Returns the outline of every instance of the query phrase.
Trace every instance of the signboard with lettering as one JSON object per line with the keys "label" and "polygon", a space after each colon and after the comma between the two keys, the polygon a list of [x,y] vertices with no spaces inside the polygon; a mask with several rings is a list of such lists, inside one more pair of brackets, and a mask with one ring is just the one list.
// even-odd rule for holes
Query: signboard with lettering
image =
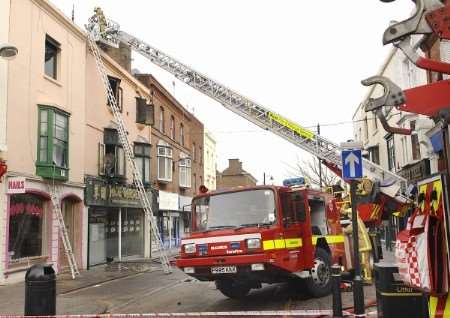
{"label": "signboard with lettering", "polygon": [[12,178],[8,178],[7,187],[7,194],[21,194],[26,192],[26,181],[25,177],[10,177]]}
{"label": "signboard with lettering", "polygon": [[[99,206],[122,207],[137,208],[141,208],[140,200],[138,192],[132,185],[112,185],[99,178],[87,177],[85,179],[86,186],[85,191],[85,199],[86,205]],[[152,209],[155,209],[157,197],[154,190],[148,189],[147,193],[152,204]]]}

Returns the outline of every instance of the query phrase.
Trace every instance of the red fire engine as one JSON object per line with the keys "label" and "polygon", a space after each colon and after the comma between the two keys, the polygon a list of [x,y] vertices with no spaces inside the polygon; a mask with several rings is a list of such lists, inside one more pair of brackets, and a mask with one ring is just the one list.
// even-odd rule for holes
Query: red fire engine
{"label": "red fire engine", "polygon": [[312,296],[319,297],[330,293],[330,264],[339,263],[345,267],[344,240],[340,223],[340,213],[334,197],[330,194],[300,186],[257,186],[233,188],[225,191],[206,192],[195,197],[192,202],[192,233],[190,237],[183,239],[180,256],[175,264],[186,273],[202,281],[215,281],[218,289],[225,295],[231,298],[239,298],[244,296],[253,288],[260,288],[262,283],[275,283],[288,281],[297,278],[304,279],[306,289]]}

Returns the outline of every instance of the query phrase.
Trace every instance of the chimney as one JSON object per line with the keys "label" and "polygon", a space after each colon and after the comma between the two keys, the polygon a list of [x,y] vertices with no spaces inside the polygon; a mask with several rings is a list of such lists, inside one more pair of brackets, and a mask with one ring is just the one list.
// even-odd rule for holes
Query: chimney
{"label": "chimney", "polygon": [[131,73],[131,48],[127,46],[120,42],[119,47],[120,48],[115,48],[105,45],[101,45],[101,47],[109,56],[126,70],[130,73]]}
{"label": "chimney", "polygon": [[234,173],[238,174],[243,170],[242,167],[242,162],[238,159],[229,159],[229,169]]}

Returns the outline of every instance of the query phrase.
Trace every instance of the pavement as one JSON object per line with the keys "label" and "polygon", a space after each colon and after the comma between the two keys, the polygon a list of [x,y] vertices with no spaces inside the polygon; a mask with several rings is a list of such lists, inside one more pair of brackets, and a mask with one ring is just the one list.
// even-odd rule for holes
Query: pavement
{"label": "pavement", "polygon": [[[82,302],[69,295],[102,286],[108,283],[122,280],[132,276],[136,276],[153,273],[152,276],[165,276],[162,271],[158,256],[154,254],[154,257],[150,259],[138,259],[95,266],[80,272],[81,275],[73,279],[69,271],[57,275],[56,289],[57,291],[57,314],[98,314],[105,313],[108,307],[105,303],[96,301],[84,301]],[[25,284],[23,282],[15,284],[0,286],[0,315],[22,315],[24,311]],[[178,248],[174,248],[168,251],[168,256],[172,261],[178,253]]]}
{"label": "pavement", "polygon": [[[236,300],[228,299],[217,290],[213,282],[200,282],[188,276],[174,266],[172,274],[166,275],[162,270],[156,259],[151,260],[147,259],[96,266],[87,271],[83,271],[74,281],[68,273],[58,275],[57,284],[57,314],[63,315],[74,314],[148,313],[152,312],[169,313],[178,313],[208,311],[212,312],[225,311],[288,310],[330,310],[332,306],[332,295],[320,298],[311,298],[305,292],[301,284],[295,283],[289,283],[265,285],[260,289],[252,290],[245,300]],[[23,315],[24,303],[24,282],[18,284],[0,287],[0,315]],[[370,311],[375,310],[376,291],[373,285],[364,286],[364,293],[366,304],[371,306]],[[353,305],[353,293],[349,291],[342,291],[342,297],[343,309],[350,309]],[[385,251],[384,256],[384,262],[389,262],[393,260],[393,252]]]}

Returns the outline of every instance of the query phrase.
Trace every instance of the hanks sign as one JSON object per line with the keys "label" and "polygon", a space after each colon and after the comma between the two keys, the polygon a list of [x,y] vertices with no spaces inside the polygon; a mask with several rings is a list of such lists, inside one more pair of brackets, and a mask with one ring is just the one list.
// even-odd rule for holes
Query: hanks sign
{"label": "hanks sign", "polygon": [[7,189],[7,193],[10,194],[18,194],[25,193],[26,191],[26,182],[25,177],[14,177],[12,178],[8,178]]}

